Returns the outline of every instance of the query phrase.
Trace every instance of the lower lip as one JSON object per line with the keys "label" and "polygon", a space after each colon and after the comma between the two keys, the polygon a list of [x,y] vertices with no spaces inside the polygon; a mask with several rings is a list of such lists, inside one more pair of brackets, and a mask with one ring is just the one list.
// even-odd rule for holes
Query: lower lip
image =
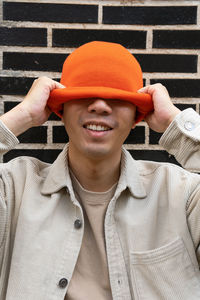
{"label": "lower lip", "polygon": [[97,138],[104,137],[111,133],[112,130],[102,131],[96,131],[85,128],[84,128],[88,135],[95,138],[95,137]]}

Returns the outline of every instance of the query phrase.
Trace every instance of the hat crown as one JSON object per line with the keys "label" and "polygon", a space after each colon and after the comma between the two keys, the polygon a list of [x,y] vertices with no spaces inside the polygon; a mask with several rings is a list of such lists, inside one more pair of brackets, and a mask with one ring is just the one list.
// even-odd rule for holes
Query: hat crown
{"label": "hat crown", "polygon": [[67,87],[109,87],[128,91],[135,92],[143,86],[142,72],[139,64],[135,57],[125,48],[119,44],[107,42],[94,41],[83,45],[78,48],[68,56],[64,63],[61,78],[61,83]]}

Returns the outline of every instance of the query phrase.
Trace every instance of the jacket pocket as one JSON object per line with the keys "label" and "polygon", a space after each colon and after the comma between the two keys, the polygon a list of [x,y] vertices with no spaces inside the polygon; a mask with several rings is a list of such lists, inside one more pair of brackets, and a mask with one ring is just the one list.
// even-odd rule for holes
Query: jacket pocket
{"label": "jacket pocket", "polygon": [[135,297],[135,300],[194,300],[200,299],[200,282],[199,271],[195,269],[194,265],[192,264],[191,260],[182,240],[183,239],[177,238],[176,240],[159,248],[153,250],[141,252],[131,252],[131,274],[133,289],[133,293]]}

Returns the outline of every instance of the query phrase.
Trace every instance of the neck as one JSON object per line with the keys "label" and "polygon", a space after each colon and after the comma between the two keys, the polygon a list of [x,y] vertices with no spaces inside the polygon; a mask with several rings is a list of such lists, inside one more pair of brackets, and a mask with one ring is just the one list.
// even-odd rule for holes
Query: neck
{"label": "neck", "polygon": [[69,166],[76,177],[84,189],[95,192],[104,192],[108,190],[118,181],[120,173],[120,169],[121,151],[118,155],[114,155],[105,159],[92,159],[85,156],[81,156],[79,152],[78,156],[74,151],[72,151],[69,144],[68,158]]}

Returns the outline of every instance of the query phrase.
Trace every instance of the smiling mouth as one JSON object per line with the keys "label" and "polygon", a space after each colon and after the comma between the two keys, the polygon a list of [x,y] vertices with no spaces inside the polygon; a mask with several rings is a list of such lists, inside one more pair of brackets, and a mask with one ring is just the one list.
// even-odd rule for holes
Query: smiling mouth
{"label": "smiling mouth", "polygon": [[113,129],[109,127],[104,125],[89,124],[85,125],[83,127],[89,130],[94,131],[108,131]]}

